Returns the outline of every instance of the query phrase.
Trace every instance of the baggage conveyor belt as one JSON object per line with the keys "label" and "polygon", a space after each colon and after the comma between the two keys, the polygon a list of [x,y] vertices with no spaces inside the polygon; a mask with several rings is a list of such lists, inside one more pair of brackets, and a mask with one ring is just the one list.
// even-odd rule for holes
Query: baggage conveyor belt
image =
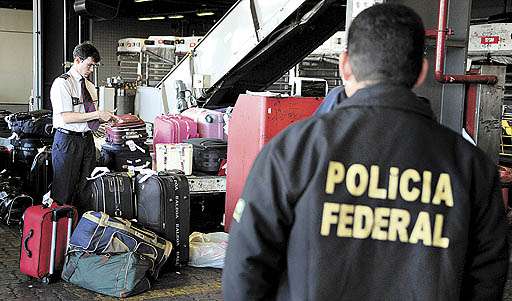
{"label": "baggage conveyor belt", "polygon": [[[50,301],[61,300],[120,300],[115,298],[97,294],[61,280],[46,286],[24,275],[19,272],[20,233],[17,227],[10,227],[0,224],[0,266],[0,300],[22,300],[31,301],[46,300]],[[182,269],[180,273],[171,272],[163,273],[159,279],[155,282],[151,290],[143,294],[124,299],[127,300],[222,300],[221,287],[221,269],[187,267]]]}
{"label": "baggage conveyor belt", "polygon": [[190,175],[192,176],[187,176],[189,183],[190,194],[202,194],[222,192],[226,192],[226,176],[200,176]]}

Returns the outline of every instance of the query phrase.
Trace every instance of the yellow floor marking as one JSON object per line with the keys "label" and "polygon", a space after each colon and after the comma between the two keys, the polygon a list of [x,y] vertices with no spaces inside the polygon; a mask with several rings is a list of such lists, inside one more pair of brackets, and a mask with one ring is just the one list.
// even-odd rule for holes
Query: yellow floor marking
{"label": "yellow floor marking", "polygon": [[[207,284],[191,285],[187,286],[183,286],[165,289],[155,290],[151,290],[148,292],[138,296],[127,298],[124,300],[131,301],[139,301],[148,300],[156,298],[174,297],[187,295],[191,295],[203,293],[213,293],[221,290],[221,284],[220,280],[216,280]],[[100,301],[115,300],[110,297],[99,296],[94,299]]]}

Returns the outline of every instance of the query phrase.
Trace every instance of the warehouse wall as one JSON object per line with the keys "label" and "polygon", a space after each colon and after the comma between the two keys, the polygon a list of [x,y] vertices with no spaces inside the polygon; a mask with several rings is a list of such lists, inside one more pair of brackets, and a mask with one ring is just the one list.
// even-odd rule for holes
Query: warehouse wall
{"label": "warehouse wall", "polygon": [[141,21],[131,18],[117,18],[113,20],[93,21],[92,28],[92,41],[99,51],[102,58],[101,65],[98,71],[98,85],[106,85],[106,78],[119,75],[119,71],[116,52],[118,40],[125,38],[146,38],[152,35],[175,35],[179,36],[198,35],[204,35],[212,25],[199,22],[193,24],[185,20],[181,21],[164,20],[160,21]]}
{"label": "warehouse wall", "polygon": [[0,8],[0,107],[7,108],[12,110],[25,109],[30,96],[32,85],[32,10],[26,10],[6,9]]}

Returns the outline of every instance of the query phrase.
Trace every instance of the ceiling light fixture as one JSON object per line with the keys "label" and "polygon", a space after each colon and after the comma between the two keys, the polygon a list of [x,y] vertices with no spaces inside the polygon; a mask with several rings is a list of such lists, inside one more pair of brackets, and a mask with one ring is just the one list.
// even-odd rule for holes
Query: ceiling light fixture
{"label": "ceiling light fixture", "polygon": [[180,19],[184,18],[184,15],[178,14],[177,15],[173,15],[167,17],[170,19]]}
{"label": "ceiling light fixture", "polygon": [[154,0],[134,0],[135,3],[148,2],[149,2]]}
{"label": "ceiling light fixture", "polygon": [[163,16],[155,16],[153,17],[139,17],[138,20],[141,21],[156,20],[162,20],[166,18]]}
{"label": "ceiling light fixture", "polygon": [[202,11],[198,11],[197,10],[196,15],[200,17],[205,16],[211,16],[215,14],[215,12],[206,10],[200,10]]}

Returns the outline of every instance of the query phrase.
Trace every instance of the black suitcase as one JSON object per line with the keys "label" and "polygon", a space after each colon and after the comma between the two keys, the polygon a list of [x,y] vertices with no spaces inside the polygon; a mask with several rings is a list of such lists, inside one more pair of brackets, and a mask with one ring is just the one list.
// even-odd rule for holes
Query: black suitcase
{"label": "black suitcase", "polygon": [[104,212],[112,216],[118,216],[127,219],[132,219],[137,218],[137,212],[136,201],[133,192],[133,183],[131,177],[126,173],[119,173],[111,172],[89,181],[78,205],[78,209],[80,214],[90,210]]}
{"label": "black suitcase", "polygon": [[0,220],[7,225],[20,225],[24,211],[28,208],[34,205],[34,201],[32,197],[24,194],[4,194],[0,192]]}
{"label": "black suitcase", "polygon": [[227,159],[227,142],[223,140],[219,139],[209,138],[194,138],[183,141],[193,145],[193,172],[201,172],[211,174],[216,174],[219,172],[221,165],[223,159]]}
{"label": "black suitcase", "polygon": [[135,167],[143,167],[151,169],[152,157],[151,159],[149,148],[146,144],[137,145],[143,150],[137,148],[133,151],[127,146],[123,145],[119,145],[107,143],[102,146],[100,154],[99,162],[99,166],[103,166],[107,167],[112,171],[128,171],[130,166]]}
{"label": "black suitcase", "polygon": [[11,143],[13,146],[12,154],[13,156],[13,162],[19,162],[24,163],[30,167],[35,157],[38,153],[40,148],[42,148],[45,146],[52,146],[52,140],[44,138],[25,138],[23,139],[11,139]]}
{"label": "black suitcase", "polygon": [[11,162],[12,160],[11,156],[11,152],[8,148],[4,146],[0,146],[0,172],[4,170],[10,170],[11,166]]}
{"label": "black suitcase", "polygon": [[40,203],[44,195],[50,190],[50,186],[52,182],[53,175],[52,160],[52,155],[50,147],[46,147],[36,155],[31,166],[29,176],[29,195],[32,196],[36,203]]}
{"label": "black suitcase", "polygon": [[13,173],[22,178],[23,182],[23,187],[25,191],[31,191],[30,176],[30,171],[35,158],[41,148],[45,147],[50,148],[51,146],[51,141],[46,139],[38,139],[26,138],[24,139],[11,139],[11,143],[13,147],[11,154],[12,158],[12,166],[11,166]]}
{"label": "black suitcase", "polygon": [[5,170],[0,173],[0,220],[9,225],[19,224],[24,210],[33,204],[33,200],[30,196],[22,194],[22,187],[23,183],[21,178],[12,175],[7,171]]}
{"label": "black suitcase", "polygon": [[187,265],[189,257],[189,242],[188,238],[190,233],[190,199],[188,179],[183,174],[169,174],[151,175],[151,176],[140,174],[135,178],[135,192],[137,203],[138,222],[143,226],[155,232],[171,242],[173,246],[172,254],[169,262],[176,267]]}

